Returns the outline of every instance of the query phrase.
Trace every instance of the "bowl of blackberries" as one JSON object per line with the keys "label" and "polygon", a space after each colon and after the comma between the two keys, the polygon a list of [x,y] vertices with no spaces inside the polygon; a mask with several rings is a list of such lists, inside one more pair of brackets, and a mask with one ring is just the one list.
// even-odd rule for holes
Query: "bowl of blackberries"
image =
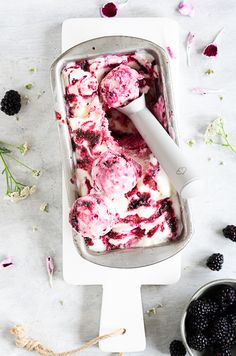
{"label": "bowl of blackberries", "polygon": [[205,356],[232,356],[236,355],[236,280],[232,279],[221,279],[209,283],[200,288],[194,295],[186,308],[181,321],[181,330],[183,342],[188,353],[192,356],[204,355]]}

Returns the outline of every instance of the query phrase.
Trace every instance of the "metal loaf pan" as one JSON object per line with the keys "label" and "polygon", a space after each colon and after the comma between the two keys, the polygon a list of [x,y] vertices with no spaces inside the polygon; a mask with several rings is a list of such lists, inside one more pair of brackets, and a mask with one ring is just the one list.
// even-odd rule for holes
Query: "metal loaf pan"
{"label": "metal loaf pan", "polygon": [[[57,58],[52,65],[51,70],[51,83],[54,101],[55,111],[60,114],[61,119],[57,121],[58,123],[59,141],[61,149],[61,157],[62,161],[64,182],[66,189],[69,206],[71,206],[76,197],[76,193],[70,180],[74,166],[71,142],[66,121],[66,106],[64,98],[64,90],[62,76],[62,71],[66,64],[72,61],[84,59],[89,59],[108,54],[120,54],[130,53],[143,50],[153,55],[158,66],[160,75],[158,85],[160,94],[164,96],[168,125],[174,130],[176,143],[178,144],[178,134],[176,126],[176,110],[175,108],[169,60],[165,51],[159,46],[149,41],[135,37],[123,36],[108,36],[106,37],[96,38],[79,44],[66,51]],[[148,266],[165,260],[172,257],[183,249],[190,240],[192,233],[192,225],[188,202],[179,198],[183,228],[181,235],[178,241],[166,243],[162,245],[155,246],[113,250],[104,252],[94,252],[88,249],[82,237],[71,229],[71,236],[74,240],[77,249],[81,256],[87,260],[96,264],[108,267],[119,268],[135,268]]]}

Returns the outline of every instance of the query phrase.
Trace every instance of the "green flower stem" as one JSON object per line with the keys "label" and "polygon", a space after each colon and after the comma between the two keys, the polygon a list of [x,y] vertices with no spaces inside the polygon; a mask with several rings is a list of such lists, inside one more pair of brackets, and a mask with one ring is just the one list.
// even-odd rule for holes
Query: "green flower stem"
{"label": "green flower stem", "polygon": [[[0,153],[0,157],[2,161],[4,166],[4,170],[2,171],[5,173],[6,177],[7,188],[7,192],[6,194],[8,195],[14,191],[20,191],[25,185],[17,181],[16,181],[11,172],[4,158],[2,153]],[[13,191],[13,182],[15,186],[14,189]]]}
{"label": "green flower stem", "polygon": [[34,169],[25,164],[14,157],[7,154],[4,155],[11,159],[15,161],[19,164],[23,166],[33,172],[34,172]]}
{"label": "green flower stem", "polygon": [[229,147],[236,155],[236,148],[232,146],[233,145],[229,142],[227,133],[225,132],[224,127],[225,126],[221,125],[223,134],[223,138],[225,139],[226,143],[227,144],[223,145]]}
{"label": "green flower stem", "polygon": [[0,145],[1,144],[15,148],[17,148],[17,146],[13,144],[7,143],[9,142],[0,141]]}

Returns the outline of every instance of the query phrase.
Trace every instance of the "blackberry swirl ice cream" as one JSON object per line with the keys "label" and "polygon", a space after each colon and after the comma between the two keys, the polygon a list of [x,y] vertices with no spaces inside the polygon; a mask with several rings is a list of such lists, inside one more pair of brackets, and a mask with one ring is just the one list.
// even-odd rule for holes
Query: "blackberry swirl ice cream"
{"label": "blackberry swirl ice cream", "polygon": [[144,52],[103,56],[95,58],[68,63],[63,70],[63,75],[68,125],[75,157],[75,177],[73,181],[78,191],[78,198],[71,207],[70,216],[70,222],[72,226],[78,233],[78,238],[84,238],[88,248],[94,251],[103,251],[121,248],[139,247],[157,245],[176,240],[180,235],[182,227],[179,201],[176,193],[170,183],[158,160],[150,151],[146,143],[139,134],[130,120],[115,108],[126,104],[145,92],[147,105],[168,132],[172,133],[171,123],[167,119],[165,114],[166,110],[164,100],[158,89],[158,68],[151,54]]}

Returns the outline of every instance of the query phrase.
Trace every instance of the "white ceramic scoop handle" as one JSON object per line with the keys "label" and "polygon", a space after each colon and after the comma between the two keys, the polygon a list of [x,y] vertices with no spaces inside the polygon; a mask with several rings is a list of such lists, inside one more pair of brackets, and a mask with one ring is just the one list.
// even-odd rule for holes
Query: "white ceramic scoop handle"
{"label": "white ceramic scoop handle", "polygon": [[124,328],[127,331],[121,335],[112,337],[102,341],[99,344],[100,349],[105,352],[132,352],[143,351],[146,346],[142,304],[140,286],[137,284],[120,282],[116,279],[112,282],[103,286],[103,295],[100,326],[100,335],[107,334],[115,330]]}
{"label": "white ceramic scoop handle", "polygon": [[170,180],[173,185],[183,198],[189,198],[199,193],[200,187],[200,180],[192,165],[177,145],[162,126],[153,114],[146,108],[144,95],[143,95],[123,108],[119,108],[119,110],[128,116],[132,121],[139,132],[142,136],[153,153],[156,157],[167,174]]}

